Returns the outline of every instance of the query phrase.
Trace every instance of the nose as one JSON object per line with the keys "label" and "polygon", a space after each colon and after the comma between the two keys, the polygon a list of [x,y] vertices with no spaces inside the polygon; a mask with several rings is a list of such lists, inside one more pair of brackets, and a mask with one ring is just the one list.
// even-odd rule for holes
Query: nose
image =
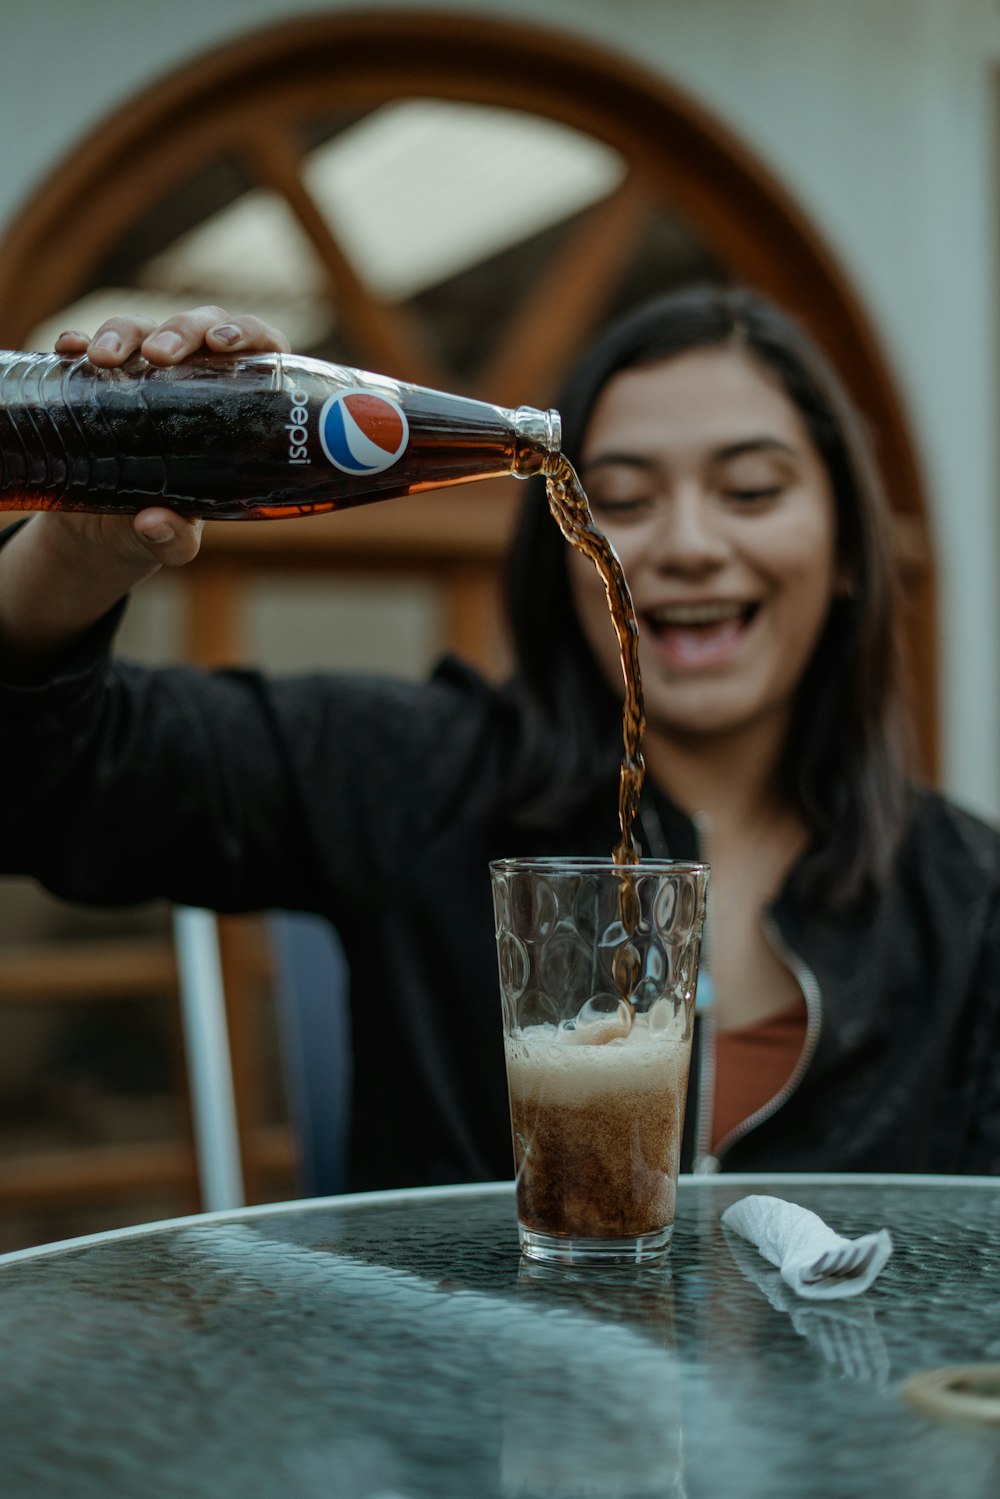
{"label": "nose", "polygon": [[691,484],[677,487],[657,508],[656,518],[650,537],[650,561],[661,571],[689,576],[705,575],[723,566],[729,557],[729,543],[708,498],[699,485]]}

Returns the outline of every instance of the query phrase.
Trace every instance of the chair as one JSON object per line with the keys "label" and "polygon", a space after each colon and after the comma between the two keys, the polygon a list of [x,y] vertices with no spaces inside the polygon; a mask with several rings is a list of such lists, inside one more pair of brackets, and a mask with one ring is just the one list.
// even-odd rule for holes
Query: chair
{"label": "chair", "polygon": [[347,1146],[351,1108],[351,1034],[349,1000],[349,972],[343,949],[334,929],[320,917],[279,911],[266,919],[276,959],[278,1010],[291,1111],[300,1147],[303,1190],[307,1195],[327,1195],[344,1190],[347,1174]]}
{"label": "chair", "polygon": [[[346,1180],[346,1154],[351,1092],[350,1033],[347,966],[341,945],[329,924],[317,917],[282,912],[270,914],[265,925],[274,951],[279,1029],[292,1120],[299,1142],[303,1194],[324,1195],[342,1190]],[[181,906],[173,915],[185,1044],[202,1203],[207,1212],[241,1206],[245,1199],[218,933],[214,913]]]}

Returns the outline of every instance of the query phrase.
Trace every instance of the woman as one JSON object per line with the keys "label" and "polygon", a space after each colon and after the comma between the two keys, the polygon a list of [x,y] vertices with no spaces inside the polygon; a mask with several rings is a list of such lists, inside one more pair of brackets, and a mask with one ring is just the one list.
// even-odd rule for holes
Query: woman
{"label": "woman", "polygon": [[[820,986],[779,931],[795,909],[845,921],[851,913],[877,909],[907,825],[907,728],[894,626],[894,577],[888,512],[860,427],[830,367],[792,321],[760,299],[739,291],[698,288],[643,306],[606,333],[572,376],[561,400],[566,448],[577,461],[597,524],[614,543],[629,579],[637,614],[648,725],[644,749],[650,777],[641,817],[650,852],[702,853],[712,863],[712,922],[707,944],[712,1006],[702,1085],[701,1157],[729,1150],[745,1133],[743,1121],[773,1113],[808,1068],[824,1027]],[[595,686],[595,671],[617,695],[620,673],[603,598],[591,568],[561,545],[540,503],[526,510],[509,573],[528,722],[534,731],[525,760],[547,768],[538,803],[555,810],[596,772],[595,747],[607,744],[610,698]],[[689,827],[664,834],[682,807],[701,835]],[[795,870],[786,901],[760,920]],[[709,1107],[713,1060],[723,1067]]]}
{"label": "woman", "polygon": [[[754,296],[708,289],[668,297],[635,313],[600,339],[565,391],[566,444],[629,576],[640,625],[649,772],[640,818],[647,852],[711,858],[715,890],[707,969],[713,990],[694,1071],[686,1162],[735,1169],[990,1171],[1000,1168],[1000,1075],[991,1055],[1000,1034],[1000,839],[938,798],[907,785],[892,626],[892,576],[885,510],[857,426],[835,379],[795,325]],[[334,677],[269,682],[252,673],[146,672],[107,661],[117,600],[160,561],[185,562],[197,550],[197,529],[160,510],[130,522],[37,516],[0,553],[3,763],[39,767],[23,794],[0,809],[4,864],[71,898],[107,902],[159,895],[229,911],[275,906],[321,911],[337,924],[351,964],[355,1075],[351,1185],[368,1187],[509,1175],[510,1151],[486,866],[490,857],[523,853],[609,853],[615,838],[620,676],[605,603],[588,563],[566,551],[539,495],[530,498],[512,557],[511,608],[520,672],[500,691],[452,661],[425,687]],[[155,362],[172,362],[199,347],[281,347],[274,331],[204,309],[154,330],[117,320],[91,342],[71,334],[59,347],[116,364],[138,345]]]}

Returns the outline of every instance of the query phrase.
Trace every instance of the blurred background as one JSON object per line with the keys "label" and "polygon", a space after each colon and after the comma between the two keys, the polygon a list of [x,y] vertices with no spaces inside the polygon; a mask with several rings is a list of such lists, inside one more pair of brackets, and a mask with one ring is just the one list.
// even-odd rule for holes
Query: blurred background
{"label": "blurred background", "polygon": [[[183,0],[147,7],[130,0],[5,0],[0,95],[0,347],[46,349],[63,326],[92,329],[112,310],[160,315],[206,301],[258,312],[286,329],[296,350],[511,405],[551,403],[562,372],[603,319],[649,293],[695,278],[752,282],[802,316],[839,366],[872,428],[889,485],[905,579],[910,672],[926,772],[973,811],[1000,820],[1000,515],[997,502],[997,95],[1000,7],[992,0],[511,0],[495,3],[294,4],[271,0]],[[0,1249],[194,1209],[207,1200],[195,1160],[171,912],[72,911],[20,880],[0,880]],[[344,667],[420,677],[445,649],[500,675],[508,659],[496,608],[498,567],[518,499],[516,480],[325,518],[255,527],[214,526],[198,567],[146,587],[129,612],[121,648],[148,661],[259,662],[272,671]],[[302,1189],[280,982],[266,929],[250,920],[219,923],[246,1200],[292,1196]]]}

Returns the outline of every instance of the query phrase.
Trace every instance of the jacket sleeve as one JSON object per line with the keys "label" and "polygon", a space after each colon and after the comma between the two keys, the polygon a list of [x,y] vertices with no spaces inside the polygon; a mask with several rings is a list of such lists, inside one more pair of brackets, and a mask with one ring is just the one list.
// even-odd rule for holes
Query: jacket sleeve
{"label": "jacket sleeve", "polygon": [[469,673],[447,671],[422,687],[373,679],[316,675],[272,682],[250,671],[149,670],[110,659],[111,619],[95,629],[55,677],[27,687],[0,686],[0,863],[5,873],[33,876],[58,896],[78,901],[115,904],[161,897],[230,912],[277,907],[321,911],[335,918],[400,861],[480,759],[485,688]]}

